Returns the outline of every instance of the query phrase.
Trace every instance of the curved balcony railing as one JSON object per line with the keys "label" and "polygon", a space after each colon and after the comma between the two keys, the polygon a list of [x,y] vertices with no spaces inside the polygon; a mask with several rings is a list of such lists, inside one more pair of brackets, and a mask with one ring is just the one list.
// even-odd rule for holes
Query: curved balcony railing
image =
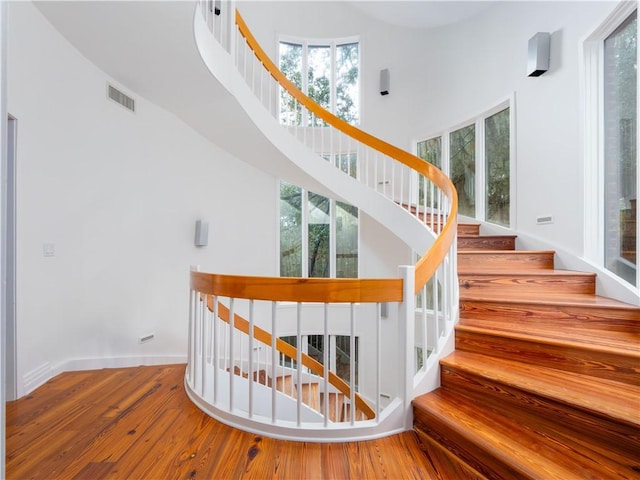
{"label": "curved balcony railing", "polygon": [[[194,19],[196,43],[209,69],[233,94],[271,141],[291,159],[292,167],[306,170],[337,195],[364,209],[371,204],[385,206],[368,213],[395,231],[394,220],[411,215],[422,239],[406,238],[408,245],[428,245],[415,265],[401,266],[399,279],[326,279],[232,276],[193,271],[191,275],[189,354],[185,382],[188,394],[199,407],[228,424],[281,438],[321,441],[370,438],[411,428],[411,399],[437,385],[437,360],[448,343],[457,314],[456,249],[457,194],[453,185],[441,171],[413,155],[346,123],[318,105],[293,85],[266,55],[231,2],[202,1]],[[297,124],[279,126],[281,88],[295,101]],[[303,145],[305,154],[287,155],[292,144]],[[356,163],[336,160],[347,152]],[[255,99],[260,101],[262,112],[255,110]],[[385,217],[381,210],[394,212]]]}

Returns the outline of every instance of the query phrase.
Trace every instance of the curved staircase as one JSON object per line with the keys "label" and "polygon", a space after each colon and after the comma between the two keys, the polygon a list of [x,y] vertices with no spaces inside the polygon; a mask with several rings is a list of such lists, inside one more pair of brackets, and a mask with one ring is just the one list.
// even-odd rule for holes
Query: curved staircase
{"label": "curved staircase", "polygon": [[479,236],[479,225],[461,224],[458,231],[458,265],[460,292],[460,320],[456,329],[455,352],[441,360],[441,388],[414,399],[414,429],[429,451],[440,452],[447,460],[445,478],[532,479],[640,479],[640,308],[595,295],[595,275],[553,269],[553,251],[515,251],[515,236]]}

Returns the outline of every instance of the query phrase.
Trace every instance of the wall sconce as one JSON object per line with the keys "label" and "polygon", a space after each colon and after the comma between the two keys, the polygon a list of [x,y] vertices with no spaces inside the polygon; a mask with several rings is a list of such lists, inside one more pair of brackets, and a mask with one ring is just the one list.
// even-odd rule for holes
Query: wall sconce
{"label": "wall sconce", "polygon": [[380,72],[380,94],[383,96],[388,95],[390,90],[390,76],[389,69],[382,69]]}
{"label": "wall sconce", "polygon": [[194,243],[196,247],[202,247],[208,245],[208,227],[209,227],[208,223],[197,219],[195,227],[195,238]]}
{"label": "wall sconce", "polygon": [[527,75],[531,77],[537,77],[548,71],[550,63],[550,32],[538,32],[528,41],[528,52]]}

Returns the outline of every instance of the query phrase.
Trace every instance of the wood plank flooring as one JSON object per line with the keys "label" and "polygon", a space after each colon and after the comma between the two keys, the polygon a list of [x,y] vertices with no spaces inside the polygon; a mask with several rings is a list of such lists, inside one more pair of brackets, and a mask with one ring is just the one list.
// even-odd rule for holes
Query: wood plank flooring
{"label": "wood plank flooring", "polygon": [[6,467],[8,479],[240,479],[287,478],[300,479],[417,479],[481,478],[472,473],[464,477],[447,473],[451,463],[447,452],[435,447],[425,448],[414,431],[377,440],[349,443],[327,444],[280,441],[233,429],[209,417],[194,406],[187,397],[183,387],[184,365],[158,366],[62,373],[29,395],[7,405],[7,438]]}

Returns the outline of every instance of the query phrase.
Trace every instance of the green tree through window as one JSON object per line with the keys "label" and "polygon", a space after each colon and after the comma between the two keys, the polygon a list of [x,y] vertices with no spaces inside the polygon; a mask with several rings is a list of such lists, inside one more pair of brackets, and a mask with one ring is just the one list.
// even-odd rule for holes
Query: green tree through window
{"label": "green tree through window", "polygon": [[[355,42],[336,44],[332,42],[308,45],[304,42],[281,42],[279,48],[280,68],[286,77],[317,103],[350,124],[359,124],[359,113],[359,43]],[[301,108],[290,94],[281,89],[280,96],[280,116],[282,124],[301,126],[325,126],[324,122],[316,118],[305,118]]]}

